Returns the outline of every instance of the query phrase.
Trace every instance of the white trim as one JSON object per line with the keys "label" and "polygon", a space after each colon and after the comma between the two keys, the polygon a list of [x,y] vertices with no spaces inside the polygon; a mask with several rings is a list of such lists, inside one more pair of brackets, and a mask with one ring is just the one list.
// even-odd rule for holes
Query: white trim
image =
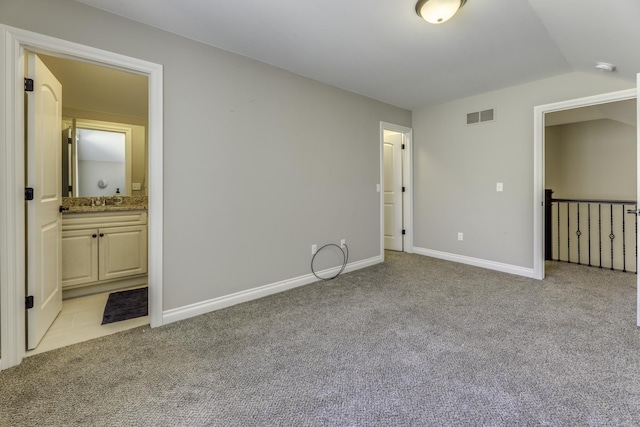
{"label": "white trim", "polygon": [[534,278],[539,279],[544,279],[544,261],[545,257],[544,250],[544,200],[545,178],[544,152],[545,114],[553,112],[601,104],[611,102],[637,98],[637,89],[624,90],[559,102],[534,107],[534,196],[533,205],[534,209],[533,216],[534,221],[533,234],[533,241],[534,245],[533,252]]}
{"label": "white trim", "polygon": [[414,252],[417,254],[445,260],[479,267],[502,272],[530,278],[534,278],[534,270],[530,268],[526,268],[509,264],[502,263],[460,255],[433,250],[418,247],[414,247]]}
{"label": "white trim", "polygon": [[[636,155],[637,169],[640,170],[640,73],[637,74],[636,99],[637,114],[636,123],[637,132],[636,151]],[[640,326],[640,275],[636,274],[637,279],[636,280],[637,308],[637,326]],[[640,200],[640,173],[637,172],[637,199],[635,200]],[[640,237],[636,232],[636,245],[640,244]]]}
{"label": "white trim", "polygon": [[[165,311],[163,316],[164,324],[171,323],[225,308],[238,304],[260,298],[319,281],[319,279],[312,274],[297,277],[243,291],[169,310]],[[344,271],[345,273],[365,268],[383,262],[382,256],[376,256],[368,259],[355,262],[347,265]],[[333,267],[317,273],[320,277],[329,277],[336,274],[342,267]]]}
{"label": "white trim", "polygon": [[24,117],[23,87],[24,65],[23,57],[25,49],[39,53],[65,57],[146,75],[149,80],[149,174],[151,185],[149,196],[149,302],[150,322],[152,327],[162,325],[162,302],[163,180],[163,70],[161,65],[121,55],[0,24],[0,42],[3,63],[0,63],[0,97],[4,102],[0,111],[0,124],[6,131],[0,135],[0,166],[3,170],[3,182],[0,188],[0,199],[8,202],[0,204],[0,266],[0,348],[2,356],[0,369],[5,369],[20,363],[25,353],[24,287],[25,275],[25,258],[19,254],[25,254],[24,227]]}
{"label": "white trim", "polygon": [[384,157],[384,130],[394,131],[403,134],[405,147],[403,151],[403,184],[407,190],[404,194],[403,201],[403,226],[405,233],[403,240],[403,251],[407,253],[413,253],[413,174],[412,170],[413,160],[413,131],[411,128],[380,121],[380,128],[379,180],[380,192],[380,252],[383,260],[384,258]]}

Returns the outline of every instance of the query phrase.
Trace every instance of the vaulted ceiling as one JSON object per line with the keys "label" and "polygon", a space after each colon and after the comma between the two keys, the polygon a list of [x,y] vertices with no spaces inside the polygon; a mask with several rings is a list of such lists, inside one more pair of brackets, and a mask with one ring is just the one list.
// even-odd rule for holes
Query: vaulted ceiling
{"label": "vaulted ceiling", "polygon": [[640,69],[640,24],[640,0],[469,0],[454,18],[441,25],[430,25],[415,14],[415,0],[76,0],[99,8],[323,82],[407,109],[414,109],[573,71],[602,73],[594,68],[597,61],[613,63],[618,68],[611,76],[633,82]]}

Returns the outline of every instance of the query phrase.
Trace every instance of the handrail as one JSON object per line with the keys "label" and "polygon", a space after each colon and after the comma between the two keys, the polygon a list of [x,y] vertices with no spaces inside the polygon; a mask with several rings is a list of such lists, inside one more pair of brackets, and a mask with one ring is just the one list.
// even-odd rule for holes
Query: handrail
{"label": "handrail", "polygon": [[576,203],[612,204],[619,205],[634,205],[638,203],[634,199],[633,201],[629,200],[611,200],[589,199],[562,199],[550,198],[551,202]]}

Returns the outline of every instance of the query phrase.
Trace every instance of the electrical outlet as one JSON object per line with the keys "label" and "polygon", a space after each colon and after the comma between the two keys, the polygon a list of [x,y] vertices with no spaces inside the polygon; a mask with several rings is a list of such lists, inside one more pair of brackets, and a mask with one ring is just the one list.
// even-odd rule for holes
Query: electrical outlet
{"label": "electrical outlet", "polygon": [[340,244],[341,248],[344,248],[346,244],[346,239],[341,239],[341,240]]}
{"label": "electrical outlet", "polygon": [[141,190],[141,183],[132,183],[132,190],[137,191]]}
{"label": "electrical outlet", "polygon": [[458,232],[458,241],[463,241],[463,234],[462,232]]}
{"label": "electrical outlet", "polygon": [[311,254],[314,255],[316,254],[317,250],[317,246],[316,244],[312,244],[311,249]]}

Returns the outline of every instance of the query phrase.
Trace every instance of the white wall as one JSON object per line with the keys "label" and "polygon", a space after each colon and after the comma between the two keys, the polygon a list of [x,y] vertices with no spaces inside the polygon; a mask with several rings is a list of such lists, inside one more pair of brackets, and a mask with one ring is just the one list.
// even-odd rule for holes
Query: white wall
{"label": "white wall", "polygon": [[379,121],[411,126],[410,112],[304,78],[259,62],[177,36],[68,0],[17,0],[0,2],[0,22],[5,24],[161,64],[164,68],[164,310],[172,309],[310,273],[310,245],[348,240],[352,262],[380,256],[379,197],[375,187],[379,181]]}
{"label": "white wall", "polygon": [[[632,83],[597,74],[571,73],[419,110],[413,112],[414,144],[414,247],[433,251],[529,269],[533,269],[533,110],[534,106],[635,87]],[[497,121],[474,125],[465,125],[466,113],[495,108]],[[504,182],[504,192],[496,192],[497,182]],[[464,242],[457,241],[457,232],[464,232]]]}
{"label": "white wall", "polygon": [[637,195],[636,166],[636,145],[637,131],[635,126],[607,119],[602,119],[576,123],[547,127],[545,139],[545,158],[546,188],[554,190],[554,198],[560,198],[614,200],[635,200]]}

